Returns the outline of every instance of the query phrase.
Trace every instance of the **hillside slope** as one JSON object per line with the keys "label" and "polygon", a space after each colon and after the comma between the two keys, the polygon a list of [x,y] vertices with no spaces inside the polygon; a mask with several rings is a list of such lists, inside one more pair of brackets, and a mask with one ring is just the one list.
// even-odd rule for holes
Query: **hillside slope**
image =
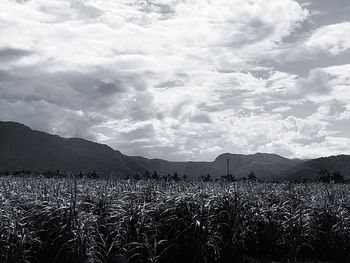
{"label": "hillside slope", "polygon": [[212,162],[172,162],[160,159],[150,159],[134,156],[128,156],[106,145],[77,138],[68,139],[31,129],[25,125],[13,122],[0,122],[0,170],[14,170],[49,171],[60,170],[76,173],[83,171],[91,171],[96,170],[102,177],[120,177],[124,178],[135,173],[144,173],[147,169],[151,174],[155,171],[164,174],[177,172],[181,175],[185,173],[188,177],[197,178],[208,173],[214,178],[227,174],[226,165],[228,159],[230,172],[237,177],[247,176],[252,170],[260,179],[279,179],[286,178],[290,180],[295,180],[305,177],[315,177],[322,168],[334,171],[340,171],[346,178],[350,178],[350,156],[344,155],[334,156],[305,161],[285,158],[275,154],[259,153],[249,155],[225,153],[219,156]]}
{"label": "hillside slope", "polygon": [[212,162],[170,162],[158,159],[148,159],[141,157],[130,157],[132,158],[143,166],[150,170],[155,170],[165,172],[170,172],[172,173],[176,171],[181,174],[185,174],[191,177],[197,178],[202,175],[210,174],[213,178],[217,178],[227,173],[227,158],[229,161],[229,171],[236,177],[243,177],[248,175],[252,170],[259,178],[266,179],[275,179],[279,177],[279,175],[286,172],[302,162],[301,160],[293,159],[288,159],[275,154],[259,153],[250,155],[236,154],[231,154],[227,153],[219,156]]}
{"label": "hillside slope", "polygon": [[[81,171],[91,171],[96,170],[101,176],[108,176],[111,174],[115,176],[123,177],[136,171],[125,164],[125,156],[106,145],[96,143],[81,139],[75,138],[68,139],[38,131],[33,130],[26,126],[18,123],[10,122],[0,122],[0,170],[32,170],[30,171],[62,170],[77,173]],[[143,169],[136,164],[134,164],[135,169]]]}
{"label": "hillside slope", "polygon": [[298,165],[286,175],[285,176],[286,178],[295,180],[299,180],[303,178],[314,178],[318,175],[321,170],[336,171],[341,173],[346,179],[350,179],[350,155],[338,155],[336,156],[324,157],[311,160],[301,163]]}

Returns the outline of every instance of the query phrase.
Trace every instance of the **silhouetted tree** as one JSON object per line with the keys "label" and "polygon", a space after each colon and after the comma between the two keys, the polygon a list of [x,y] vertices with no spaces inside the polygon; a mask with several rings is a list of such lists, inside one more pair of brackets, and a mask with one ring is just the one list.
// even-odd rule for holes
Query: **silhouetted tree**
{"label": "silhouetted tree", "polygon": [[203,182],[208,182],[212,181],[211,176],[212,175],[208,174],[204,176],[201,177],[203,178],[201,178]]}
{"label": "silhouetted tree", "polygon": [[237,180],[235,178],[232,174],[229,174],[221,176],[220,180],[228,182],[233,182]]}
{"label": "silhouetted tree", "polygon": [[172,175],[171,179],[176,182],[178,182],[180,178],[179,177],[178,173],[175,171],[176,172]]}
{"label": "silhouetted tree", "polygon": [[153,173],[151,178],[154,180],[159,180],[160,178],[157,172],[155,170],[154,173]]}
{"label": "silhouetted tree", "polygon": [[133,179],[137,181],[141,179],[141,178],[140,174],[136,172],[133,177]]}
{"label": "silhouetted tree", "polygon": [[335,182],[336,183],[344,183],[344,181],[345,181],[343,176],[342,176],[340,172],[336,171],[332,172],[331,173],[331,180]]}
{"label": "silhouetted tree", "polygon": [[88,174],[89,178],[93,179],[97,179],[98,178],[98,174],[97,174],[96,170],[93,170],[93,172]]}
{"label": "silhouetted tree", "polygon": [[343,183],[344,181],[344,177],[342,176],[340,172],[334,171],[330,171],[326,169],[322,169],[319,173],[317,177],[317,179],[319,182],[326,183],[334,182],[335,183]]}
{"label": "silhouetted tree", "polygon": [[252,171],[251,171],[248,176],[248,180],[251,181],[256,181],[257,178],[254,172]]}

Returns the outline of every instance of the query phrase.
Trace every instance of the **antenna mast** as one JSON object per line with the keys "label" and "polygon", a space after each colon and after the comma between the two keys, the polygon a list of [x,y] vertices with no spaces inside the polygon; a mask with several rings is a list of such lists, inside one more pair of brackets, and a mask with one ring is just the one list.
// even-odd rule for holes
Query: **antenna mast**
{"label": "antenna mast", "polygon": [[229,172],[229,159],[227,159],[227,175],[231,174]]}

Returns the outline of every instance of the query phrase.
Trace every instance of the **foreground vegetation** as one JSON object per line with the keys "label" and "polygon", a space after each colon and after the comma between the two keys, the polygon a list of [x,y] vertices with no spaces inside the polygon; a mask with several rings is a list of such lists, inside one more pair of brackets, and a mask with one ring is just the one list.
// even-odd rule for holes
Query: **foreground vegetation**
{"label": "foreground vegetation", "polygon": [[280,184],[249,182],[195,182],[109,181],[90,179],[25,178],[4,176],[0,178],[0,262],[184,262],[263,262],[273,261],[294,262],[334,261],[345,262],[350,258],[350,185],[340,185],[315,183],[309,184]]}

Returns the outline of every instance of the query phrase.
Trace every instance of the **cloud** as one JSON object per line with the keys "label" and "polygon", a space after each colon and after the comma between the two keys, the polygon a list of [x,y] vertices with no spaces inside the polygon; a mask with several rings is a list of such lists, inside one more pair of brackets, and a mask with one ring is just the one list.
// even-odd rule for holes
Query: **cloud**
{"label": "cloud", "polygon": [[344,22],[342,23],[323,26],[317,29],[310,37],[305,43],[305,47],[312,52],[316,53],[320,52],[324,53],[328,53],[332,55],[337,55],[344,52],[349,51],[350,47],[350,22]]}
{"label": "cloud", "polygon": [[209,123],[211,122],[210,117],[207,113],[202,112],[198,112],[193,114],[190,116],[190,121],[200,123]]}
{"label": "cloud", "polygon": [[317,93],[319,94],[326,93],[330,90],[329,81],[330,76],[329,76],[327,72],[322,69],[316,69],[310,70],[308,77],[306,78],[301,78],[299,81],[298,86],[300,86],[302,90],[301,92],[304,94],[311,93]]}
{"label": "cloud", "polygon": [[[350,45],[349,36],[350,22],[344,20],[337,23],[325,24],[320,25],[317,27],[313,21],[311,15],[310,19],[304,21],[304,24],[307,23],[312,26],[299,27],[294,33],[296,36],[291,37],[288,41],[283,44],[284,48],[276,49],[275,56],[268,58],[262,60],[261,64],[267,64],[278,70],[296,74],[300,76],[304,76],[308,75],[309,71],[318,68],[328,67],[340,65],[348,63],[350,56]],[[329,9],[324,11],[329,13]],[[340,8],[345,8],[340,5],[339,4]],[[338,6],[339,2],[334,5]],[[321,7],[323,4],[319,3]]]}
{"label": "cloud", "polygon": [[[123,1],[101,0],[87,1],[59,0],[47,1],[41,0],[19,1],[5,0],[0,2],[0,118],[24,122],[34,128],[67,136],[73,136],[102,141],[127,154],[140,155],[178,160],[212,160],[221,152],[252,153],[256,151],[273,151],[292,157],[318,154],[309,147],[316,142],[324,145],[317,148],[320,154],[328,144],[334,151],[342,149],[335,137],[330,116],[335,113],[326,109],[333,99],[345,107],[339,116],[347,117],[348,101],[346,90],[348,83],[348,68],[344,65],[336,68],[322,65],[313,66],[303,76],[277,66],[279,61],[294,61],[297,68],[301,68],[300,49],[311,57],[316,54],[341,55],[347,52],[347,22],[331,26],[321,26],[313,32],[303,32],[305,26],[311,18],[309,10],[292,0],[258,0],[254,1],[234,0],[200,1],[184,0],[133,0]],[[295,43],[285,42],[289,39],[297,39]]]}
{"label": "cloud", "polygon": [[[319,67],[323,64],[333,64],[341,60],[342,56],[348,57],[350,49],[350,22],[345,21],[340,23],[323,25],[303,35],[303,37],[295,43],[289,45],[277,55],[281,61],[278,62],[279,66],[287,64],[283,66],[288,70],[288,67],[301,66],[302,69],[305,69],[301,62],[305,63],[309,65],[314,65]],[[313,64],[312,62],[318,61]],[[293,63],[290,65],[287,63]]]}
{"label": "cloud", "polygon": [[3,63],[4,61],[8,62],[12,60],[15,60],[20,59],[20,58],[25,56],[30,55],[31,52],[26,50],[19,49],[13,48],[4,48],[0,49],[0,58]]}
{"label": "cloud", "polygon": [[281,106],[276,108],[275,108],[271,111],[276,112],[286,112],[292,109],[290,106]]}
{"label": "cloud", "polygon": [[122,132],[121,135],[126,139],[130,141],[140,140],[151,138],[154,136],[154,129],[152,124],[147,124],[145,125],[127,132]]}

